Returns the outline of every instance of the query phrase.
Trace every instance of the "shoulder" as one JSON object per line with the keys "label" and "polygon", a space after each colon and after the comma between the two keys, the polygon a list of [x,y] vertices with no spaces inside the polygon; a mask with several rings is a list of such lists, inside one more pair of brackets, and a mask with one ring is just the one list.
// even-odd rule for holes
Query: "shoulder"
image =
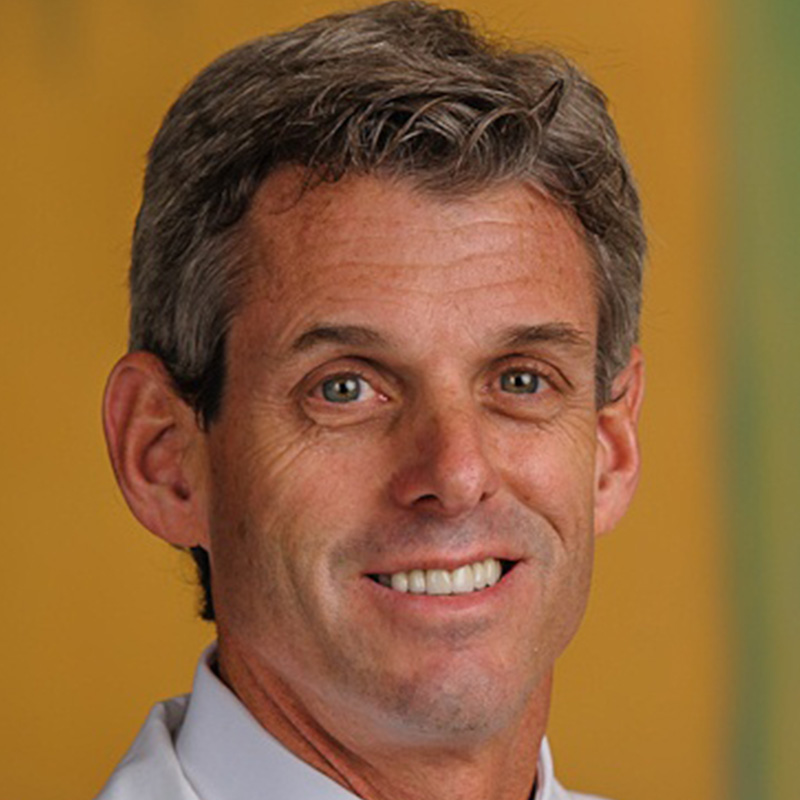
{"label": "shoulder", "polygon": [[151,711],[132,745],[95,800],[199,800],[184,775],[175,752],[175,736],[181,725],[186,711],[188,696],[181,696],[157,704]]}

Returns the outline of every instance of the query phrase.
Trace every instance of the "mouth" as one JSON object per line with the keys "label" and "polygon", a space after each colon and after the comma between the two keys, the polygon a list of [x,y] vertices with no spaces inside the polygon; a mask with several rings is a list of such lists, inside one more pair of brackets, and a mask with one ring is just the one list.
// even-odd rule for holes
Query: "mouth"
{"label": "mouth", "polygon": [[490,558],[459,566],[453,570],[439,569],[415,569],[390,573],[374,573],[366,576],[377,583],[395,592],[439,596],[467,594],[482,591],[495,585],[517,565],[518,561]]}

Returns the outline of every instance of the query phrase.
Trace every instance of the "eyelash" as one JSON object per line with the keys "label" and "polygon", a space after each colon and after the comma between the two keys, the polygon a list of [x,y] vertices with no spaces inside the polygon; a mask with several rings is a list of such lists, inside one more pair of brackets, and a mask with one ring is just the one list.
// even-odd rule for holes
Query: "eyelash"
{"label": "eyelash", "polygon": [[[498,386],[507,375],[530,373],[537,380],[538,384],[535,391],[525,392],[505,391],[501,393],[512,398],[516,396],[521,398],[538,396],[548,389],[554,390],[558,388],[557,377],[553,375],[552,370],[545,369],[542,365],[518,364],[512,363],[495,372],[486,388],[490,390],[492,385]],[[371,390],[377,398],[384,400],[389,399],[386,394],[380,391],[375,385],[376,381],[367,377],[359,371],[354,369],[347,369],[321,377],[310,390],[309,395],[330,407],[338,405],[347,406],[360,404],[371,398],[362,398],[363,387],[359,396],[350,401],[345,399],[339,403],[324,396],[324,386],[333,382],[354,379]]]}

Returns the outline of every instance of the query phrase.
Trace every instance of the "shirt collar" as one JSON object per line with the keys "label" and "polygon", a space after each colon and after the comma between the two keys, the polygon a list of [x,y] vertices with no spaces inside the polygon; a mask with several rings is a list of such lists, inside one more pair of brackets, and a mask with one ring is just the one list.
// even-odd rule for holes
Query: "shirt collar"
{"label": "shirt collar", "polygon": [[[198,795],[205,800],[252,800],[266,795],[277,800],[359,800],[356,796],[294,755],[261,726],[234,694],[216,675],[211,667],[216,652],[214,644],[203,653],[196,671],[193,688],[184,720],[176,739],[176,751],[184,773]],[[537,789],[532,800],[555,800],[555,784],[552,759],[547,741],[543,738],[537,768]]]}

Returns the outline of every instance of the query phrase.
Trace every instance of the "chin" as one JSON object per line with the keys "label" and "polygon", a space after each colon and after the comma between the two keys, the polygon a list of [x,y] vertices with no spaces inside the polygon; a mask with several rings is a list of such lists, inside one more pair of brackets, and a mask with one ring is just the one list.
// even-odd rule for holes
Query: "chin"
{"label": "chin", "polygon": [[[404,681],[375,682],[371,684],[373,690],[361,697],[366,706],[381,710],[381,726],[391,728],[395,737],[410,742],[423,742],[429,745],[438,741],[447,746],[484,742],[502,731],[515,727],[515,721],[522,717],[535,690],[534,680],[525,681],[518,676],[479,668],[475,663],[455,672],[435,671],[425,676],[417,675]],[[382,685],[382,690],[374,691]]]}

